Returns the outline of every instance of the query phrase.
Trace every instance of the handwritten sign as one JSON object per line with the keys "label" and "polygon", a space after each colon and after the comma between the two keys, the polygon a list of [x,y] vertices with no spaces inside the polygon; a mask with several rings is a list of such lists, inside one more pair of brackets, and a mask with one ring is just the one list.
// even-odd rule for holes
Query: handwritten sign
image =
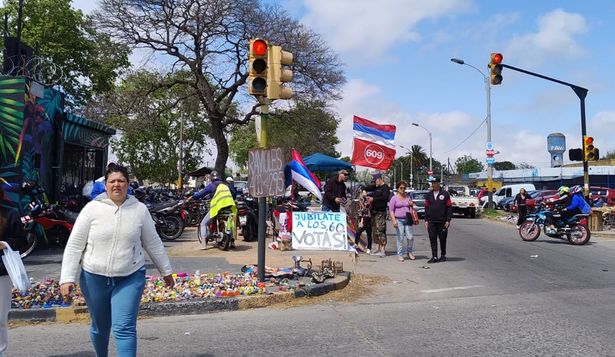
{"label": "handwritten sign", "polygon": [[250,195],[254,197],[267,197],[283,195],[285,191],[284,182],[284,167],[283,152],[281,148],[273,148],[269,149],[254,149],[249,151],[248,168],[248,187]]}
{"label": "handwritten sign", "polygon": [[293,212],[292,227],[292,245],[293,249],[302,250],[348,250],[346,216],[346,214],[334,212]]}

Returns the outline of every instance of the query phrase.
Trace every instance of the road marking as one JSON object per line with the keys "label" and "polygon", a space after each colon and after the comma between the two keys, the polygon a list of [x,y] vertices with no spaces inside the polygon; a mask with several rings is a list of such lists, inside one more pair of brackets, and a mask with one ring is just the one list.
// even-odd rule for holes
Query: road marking
{"label": "road marking", "polygon": [[433,293],[449,291],[460,290],[464,290],[484,287],[481,285],[473,285],[471,286],[465,286],[446,288],[436,289],[420,290],[420,292],[425,293]]}

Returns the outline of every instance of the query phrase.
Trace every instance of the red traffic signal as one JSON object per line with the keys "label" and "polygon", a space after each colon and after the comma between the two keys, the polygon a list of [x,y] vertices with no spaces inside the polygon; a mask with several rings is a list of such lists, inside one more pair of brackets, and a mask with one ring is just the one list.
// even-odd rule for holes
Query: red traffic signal
{"label": "red traffic signal", "polygon": [[253,55],[258,56],[263,56],[266,54],[268,45],[267,42],[261,39],[257,39],[252,42],[252,51]]}
{"label": "red traffic signal", "polygon": [[249,43],[248,80],[248,94],[266,97],[267,83],[267,76],[269,67],[268,58],[268,42],[262,39],[252,39]]}
{"label": "red traffic signal", "polygon": [[501,53],[492,53],[491,56],[491,63],[494,64],[501,64],[503,59],[503,57]]}
{"label": "red traffic signal", "polygon": [[488,66],[490,69],[490,83],[493,85],[500,85],[503,79],[501,74],[502,70],[502,66],[503,56],[501,53],[491,53],[491,60]]}

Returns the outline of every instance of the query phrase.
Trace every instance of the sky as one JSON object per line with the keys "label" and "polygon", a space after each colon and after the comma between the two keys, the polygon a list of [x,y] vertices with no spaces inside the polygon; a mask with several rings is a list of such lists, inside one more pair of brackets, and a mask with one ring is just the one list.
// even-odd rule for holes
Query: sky
{"label": "sky", "polygon": [[[337,133],[341,142],[336,149],[344,156],[352,155],[352,117],[356,115],[383,124],[394,124],[398,127],[395,139],[398,157],[405,154],[404,146],[421,145],[429,155],[429,130],[432,134],[434,160],[453,163],[459,156],[470,155],[484,163],[487,128],[484,122],[487,110],[486,89],[483,74],[489,76],[488,65],[492,51],[502,53],[504,63],[589,89],[585,102],[587,133],[595,138],[595,144],[602,156],[615,148],[615,104],[615,1],[606,0],[581,1],[571,0],[534,1],[424,0],[293,0],[279,1],[271,0],[314,31],[318,32],[343,62],[347,82],[342,91],[343,99],[332,104],[341,122]],[[581,147],[581,117],[580,100],[570,87],[504,68],[502,85],[491,86],[492,141],[497,152],[496,161],[525,162],[542,168],[551,165],[546,146],[546,135],[558,132],[566,135],[566,149]],[[73,5],[89,13],[96,5],[92,0],[76,0]],[[459,58],[478,69],[453,63],[450,58]],[[134,54],[131,60],[138,63],[140,54]],[[417,123],[428,130],[416,126],[411,123]]]}

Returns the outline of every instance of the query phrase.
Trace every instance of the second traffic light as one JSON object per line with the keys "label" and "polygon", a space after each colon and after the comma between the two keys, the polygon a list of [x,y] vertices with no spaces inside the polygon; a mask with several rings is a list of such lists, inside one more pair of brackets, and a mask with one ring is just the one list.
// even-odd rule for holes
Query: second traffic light
{"label": "second traffic light", "polygon": [[584,153],[584,157],[585,161],[591,161],[598,160],[599,158],[599,151],[594,145],[594,141],[593,137],[585,135],[583,139]]}
{"label": "second traffic light", "polygon": [[501,65],[503,58],[502,53],[492,53],[491,56],[490,62],[488,66],[490,69],[490,81],[491,85],[500,85],[503,79],[501,74],[503,66]]}
{"label": "second traffic light", "polygon": [[268,61],[269,65],[269,69],[267,75],[267,99],[290,99],[293,95],[292,89],[284,86],[284,83],[293,81],[293,74],[292,70],[283,66],[290,66],[293,62],[293,56],[291,52],[283,51],[281,46],[270,46]]}

